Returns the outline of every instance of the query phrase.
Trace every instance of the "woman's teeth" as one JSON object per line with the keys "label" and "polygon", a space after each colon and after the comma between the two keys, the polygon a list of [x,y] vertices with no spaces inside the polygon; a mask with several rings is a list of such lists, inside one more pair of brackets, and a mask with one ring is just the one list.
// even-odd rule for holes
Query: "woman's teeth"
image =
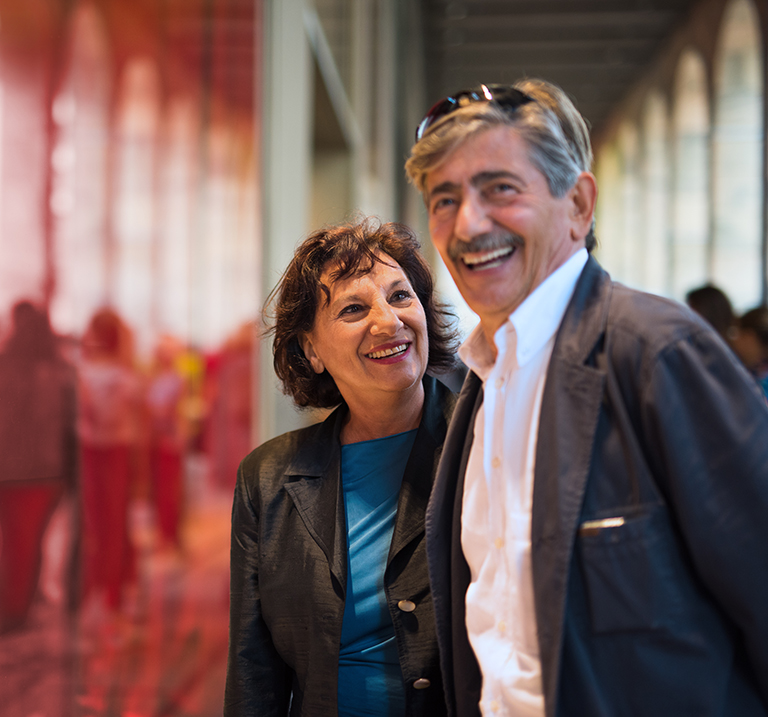
{"label": "woman's teeth", "polygon": [[391,356],[405,352],[409,344],[403,344],[392,348],[374,352],[365,355],[369,358],[375,359],[379,359]]}

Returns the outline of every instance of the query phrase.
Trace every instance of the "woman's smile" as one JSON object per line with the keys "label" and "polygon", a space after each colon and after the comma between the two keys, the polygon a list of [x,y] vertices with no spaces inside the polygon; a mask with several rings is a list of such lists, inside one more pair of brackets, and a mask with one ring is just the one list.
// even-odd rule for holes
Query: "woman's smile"
{"label": "woman's smile", "polygon": [[395,362],[401,359],[406,353],[411,345],[410,342],[398,342],[394,345],[387,347],[380,347],[365,355],[372,360],[382,361],[385,359],[393,359],[389,362]]}

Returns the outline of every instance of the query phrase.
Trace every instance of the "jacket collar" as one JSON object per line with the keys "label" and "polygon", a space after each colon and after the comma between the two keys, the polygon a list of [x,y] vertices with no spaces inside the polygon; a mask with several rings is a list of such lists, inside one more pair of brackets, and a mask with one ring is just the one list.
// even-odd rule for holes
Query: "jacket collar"
{"label": "jacket collar", "polygon": [[[333,574],[344,590],[346,584],[347,550],[345,515],[340,476],[341,452],[339,437],[348,410],[346,406],[340,406],[321,423],[310,428],[307,440],[302,442],[284,472],[286,478],[285,489],[291,497],[309,533],[323,551]],[[425,389],[424,409],[414,445],[407,463],[398,502],[398,509],[388,562],[401,550],[424,530],[424,517],[439,454],[454,401],[448,389],[432,377],[426,376],[423,381]]]}

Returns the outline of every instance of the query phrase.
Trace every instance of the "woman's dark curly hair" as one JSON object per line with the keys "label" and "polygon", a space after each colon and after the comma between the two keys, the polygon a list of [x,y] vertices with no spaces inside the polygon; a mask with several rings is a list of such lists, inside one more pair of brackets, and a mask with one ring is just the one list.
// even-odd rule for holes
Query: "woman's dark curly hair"
{"label": "woman's dark curly hair", "polygon": [[447,372],[454,367],[457,339],[453,314],[447,306],[437,301],[434,295],[434,283],[430,268],[421,254],[418,240],[407,226],[396,223],[381,223],[370,217],[355,223],[330,226],[312,233],[296,250],[293,258],[277,285],[270,294],[265,304],[273,322],[266,333],[273,334],[274,368],[286,394],[290,395],[298,407],[329,408],[342,403],[343,399],[332,377],[326,370],[321,375],[314,372],[300,345],[300,338],[313,329],[321,294],[328,302],[330,295],[328,287],[320,283],[320,277],[329,264],[337,266],[331,275],[334,282],[350,276],[369,273],[375,262],[387,263],[382,253],[395,260],[405,273],[425,311],[429,345],[428,369],[435,373]]}

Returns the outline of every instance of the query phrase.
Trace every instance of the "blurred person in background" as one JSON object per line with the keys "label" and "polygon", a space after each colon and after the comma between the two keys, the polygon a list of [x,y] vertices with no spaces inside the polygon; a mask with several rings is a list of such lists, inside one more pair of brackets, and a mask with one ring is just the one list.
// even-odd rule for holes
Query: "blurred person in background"
{"label": "blurred person in background", "polygon": [[28,301],[21,301],[14,306],[12,313],[12,332],[0,356],[0,529],[2,536],[0,547],[0,634],[24,624],[37,590],[42,556],[41,546],[44,533],[55,507],[66,490],[74,488],[76,476],[75,397],[75,375],[73,367],[60,356],[56,338],[50,326],[47,311]]}
{"label": "blurred person in background", "polygon": [[686,302],[689,307],[707,321],[727,343],[730,343],[736,322],[736,318],[730,300],[722,290],[710,283],[690,291],[686,295]]}
{"label": "blurred person in background", "polygon": [[150,467],[152,495],[155,507],[161,548],[180,549],[181,545],[179,533],[183,501],[183,464],[186,436],[182,407],[185,396],[185,380],[175,364],[182,349],[178,341],[169,336],[162,336],[159,341],[155,353],[155,367],[147,388],[146,401],[149,429]]}
{"label": "blurred person in background", "polygon": [[763,305],[750,310],[740,316],[732,334],[731,345],[748,370],[753,374],[760,384],[764,392],[768,397],[768,307]]}
{"label": "blurred person in background", "polygon": [[402,225],[365,222],[320,229],[300,245],[275,291],[274,366],[285,390],[299,407],[336,408],[323,422],[280,436],[260,446],[243,460],[238,475],[232,518],[230,640],[225,706],[226,717],[294,715],[437,717],[445,712],[426,559],[424,517],[435,469],[455,399],[448,388],[425,371],[442,372],[453,367],[455,349],[449,314],[433,295],[433,279],[412,232]]}
{"label": "blurred person in background", "polygon": [[88,601],[88,617],[98,619],[106,611],[114,613],[122,604],[124,587],[135,577],[135,556],[129,533],[128,515],[132,473],[135,465],[142,396],[141,383],[132,365],[131,333],[116,312],[106,307],[93,316],[83,337],[82,360],[79,370],[79,405],[78,430],[81,446],[81,475],[83,511],[84,599]]}
{"label": "blurred person in background", "polygon": [[254,322],[245,322],[226,340],[219,354],[213,357],[209,364],[209,395],[210,409],[208,419],[208,434],[212,479],[213,485],[231,492],[238,465],[244,456],[253,448],[252,437],[252,367],[254,363]]}

